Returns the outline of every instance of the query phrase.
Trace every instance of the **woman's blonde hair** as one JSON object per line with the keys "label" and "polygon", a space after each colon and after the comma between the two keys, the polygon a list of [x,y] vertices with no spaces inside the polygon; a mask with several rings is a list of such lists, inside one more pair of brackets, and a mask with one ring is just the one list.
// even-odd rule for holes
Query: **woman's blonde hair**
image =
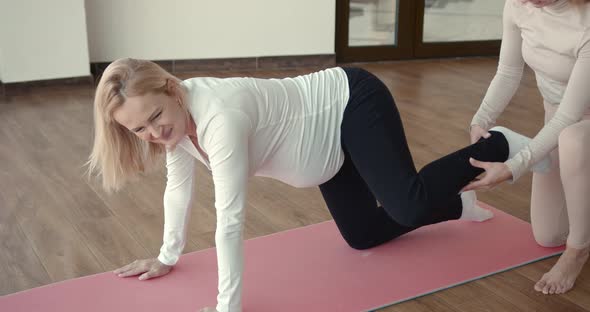
{"label": "woman's blonde hair", "polygon": [[[123,104],[128,97],[139,96],[151,93],[158,93],[167,92],[168,83],[174,83],[181,88],[180,80],[156,64],[150,61],[125,58],[112,62],[105,70],[97,86],[94,101],[94,120],[95,128],[93,148],[87,163],[89,177],[95,173],[102,178],[102,183],[105,190],[109,192],[118,190],[140,173],[147,172],[153,168],[160,155],[164,153],[165,147],[159,144],[144,141],[113,119],[113,112]],[[188,111],[183,98],[179,104],[184,108],[188,115]]]}

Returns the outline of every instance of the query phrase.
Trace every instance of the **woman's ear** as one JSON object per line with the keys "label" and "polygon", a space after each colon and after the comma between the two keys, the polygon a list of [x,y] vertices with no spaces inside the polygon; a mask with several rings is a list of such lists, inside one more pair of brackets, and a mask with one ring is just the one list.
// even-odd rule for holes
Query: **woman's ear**
{"label": "woman's ear", "polygon": [[171,79],[167,78],[166,80],[165,93],[170,96],[175,96],[177,92],[177,85],[175,81]]}

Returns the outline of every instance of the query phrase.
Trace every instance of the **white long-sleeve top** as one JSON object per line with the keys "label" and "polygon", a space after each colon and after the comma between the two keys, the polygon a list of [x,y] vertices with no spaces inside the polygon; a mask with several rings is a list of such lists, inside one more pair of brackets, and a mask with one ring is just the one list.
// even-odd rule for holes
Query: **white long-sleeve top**
{"label": "white long-sleeve top", "polygon": [[479,108],[470,125],[479,125],[486,129],[490,128],[507,105],[518,88],[522,75],[525,62],[534,70],[539,90],[545,102],[551,105],[559,105],[555,114],[538,133],[528,145],[512,158],[505,162],[512,173],[514,182],[523,175],[527,169],[557,147],[559,133],[568,126],[580,121],[590,104],[590,4],[575,5],[566,0],[559,0],[553,4],[542,8],[536,8],[531,3],[523,4],[518,0],[506,0],[503,16],[503,34],[498,69]]}
{"label": "white long-sleeve top", "polygon": [[211,170],[215,189],[215,205],[217,217],[215,240],[217,249],[219,282],[218,286],[217,311],[222,312],[241,310],[241,295],[243,263],[242,237],[247,186],[249,176],[262,176],[274,178],[296,187],[316,186],[327,181],[335,175],[343,164],[344,156],[340,141],[340,125],[349,95],[347,75],[340,67],[326,70],[293,78],[277,79],[231,78],[194,78],[186,80],[182,83],[189,90],[188,103],[190,113],[196,124],[198,144],[208,156],[208,161],[201,155],[188,136],[182,139],[174,150],[167,150],[167,183],[164,198],[165,219],[163,244],[158,259],[165,264],[172,265],[177,262],[186,242],[185,236],[194,181],[193,173],[195,157]]}

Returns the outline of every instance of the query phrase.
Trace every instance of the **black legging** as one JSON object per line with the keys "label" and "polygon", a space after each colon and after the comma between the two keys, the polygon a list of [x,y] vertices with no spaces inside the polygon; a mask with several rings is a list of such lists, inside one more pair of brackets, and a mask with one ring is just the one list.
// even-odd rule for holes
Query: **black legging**
{"label": "black legging", "polygon": [[[469,156],[482,161],[505,162],[508,156],[508,143],[501,133],[492,131],[490,137],[430,163],[417,172],[408,147],[401,120],[391,93],[379,79],[367,71],[357,68],[344,68],[349,80],[350,98],[344,113],[341,129],[341,139],[345,157],[344,165],[333,178],[320,186],[323,197],[343,237],[350,246],[356,249],[366,249],[382,244],[421,226],[460,218],[462,211],[462,203],[458,191],[484,171],[469,164]],[[383,206],[378,206],[376,200]]]}

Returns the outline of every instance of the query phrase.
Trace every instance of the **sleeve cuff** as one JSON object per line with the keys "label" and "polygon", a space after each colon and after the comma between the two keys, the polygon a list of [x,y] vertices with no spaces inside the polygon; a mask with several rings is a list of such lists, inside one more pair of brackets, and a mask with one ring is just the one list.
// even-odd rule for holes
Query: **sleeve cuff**
{"label": "sleeve cuff", "polygon": [[170,257],[165,257],[161,252],[157,258],[161,263],[170,266],[172,266],[176,264],[179,258],[180,257],[176,257],[176,259],[174,259]]}
{"label": "sleeve cuff", "polygon": [[489,122],[487,122],[482,119],[477,118],[477,114],[472,120],[469,127],[469,130],[471,130],[471,127],[476,125],[481,127],[486,130],[489,130],[493,125],[493,123]]}
{"label": "sleeve cuff", "polygon": [[523,175],[527,168],[523,168],[523,166],[518,163],[514,158],[512,158],[503,163],[505,163],[512,174],[512,179],[508,180],[508,184],[513,184]]}

